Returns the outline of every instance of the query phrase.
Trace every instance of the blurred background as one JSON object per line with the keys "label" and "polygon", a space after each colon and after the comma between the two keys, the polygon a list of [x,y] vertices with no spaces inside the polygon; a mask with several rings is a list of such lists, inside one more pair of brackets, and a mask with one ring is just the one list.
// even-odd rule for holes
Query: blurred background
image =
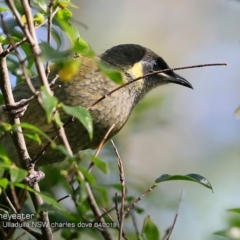
{"label": "blurred background", "polygon": [[[213,186],[214,193],[200,185],[189,182],[177,181],[162,183],[139,204],[147,209],[143,216],[150,215],[161,230],[162,234],[172,223],[178,207],[182,190],[183,196],[180,206],[178,219],[170,240],[189,239],[199,240],[220,239],[212,235],[213,232],[225,228],[228,217],[227,209],[240,206],[240,191],[239,187],[240,177],[240,121],[233,112],[240,104],[240,53],[240,1],[224,0],[149,0],[98,0],[76,1],[72,2],[80,7],[73,10],[76,20],[87,25],[87,29],[78,24],[79,30],[83,38],[90,44],[94,51],[98,54],[115,45],[125,43],[136,43],[149,48],[163,57],[171,67],[178,67],[197,64],[224,62],[228,63],[228,67],[211,67],[183,70],[177,72],[190,81],[194,88],[193,90],[176,85],[169,85],[156,89],[150,93],[135,110],[130,120],[119,135],[115,139],[124,163],[127,186],[137,188],[141,192],[151,186],[156,178],[163,174],[180,174],[197,173],[207,178]],[[116,166],[116,161],[112,150],[104,150],[101,155],[108,155],[110,163]],[[137,222],[142,227],[143,217],[138,217]],[[118,182],[118,173],[117,175],[111,180]]]}

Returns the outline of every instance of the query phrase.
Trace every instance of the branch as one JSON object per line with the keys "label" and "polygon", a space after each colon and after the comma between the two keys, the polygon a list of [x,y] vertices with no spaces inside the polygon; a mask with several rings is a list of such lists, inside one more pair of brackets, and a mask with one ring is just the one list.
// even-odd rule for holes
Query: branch
{"label": "branch", "polygon": [[118,159],[118,161],[119,175],[122,188],[121,195],[122,193],[121,201],[122,199],[121,204],[120,215],[120,219],[119,223],[120,227],[118,239],[120,240],[121,237],[123,232],[123,225],[125,216],[124,213],[124,209],[126,194],[125,178],[123,166],[123,163],[120,156],[118,151],[112,139],[111,142],[113,146],[115,152]]}
{"label": "branch", "polygon": [[[14,131],[12,134],[13,141],[15,146],[17,150],[18,156],[20,160],[19,163],[22,168],[29,170],[29,174],[30,174],[35,170],[31,169],[30,170],[26,167],[28,166],[30,161],[30,157],[27,149],[25,141],[20,124],[20,119],[18,118],[14,118],[13,114],[8,114],[9,121],[12,126],[17,124],[17,131]],[[12,93],[8,71],[6,60],[6,58],[0,56],[0,86],[3,96],[5,104],[11,105],[15,105],[15,101]],[[36,195],[32,197],[33,202],[37,202],[39,200],[39,196]],[[0,54],[2,53],[3,49],[1,43],[0,46]],[[41,218],[42,222],[46,219]],[[38,187],[37,183],[35,187]]]}

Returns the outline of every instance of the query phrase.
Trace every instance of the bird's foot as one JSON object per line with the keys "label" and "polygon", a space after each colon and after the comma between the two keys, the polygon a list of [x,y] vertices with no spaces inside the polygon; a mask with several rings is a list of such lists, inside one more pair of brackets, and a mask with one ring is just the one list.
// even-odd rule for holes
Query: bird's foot
{"label": "bird's foot", "polygon": [[25,177],[25,181],[27,182],[29,186],[32,186],[40,181],[45,178],[45,174],[41,171],[37,171],[35,170],[34,172],[29,175],[30,176]]}
{"label": "bird's foot", "polygon": [[10,114],[14,115],[15,119],[16,118],[22,117],[27,109],[27,107],[29,103],[29,99],[23,99],[19,101],[12,105],[8,104],[1,106],[2,110],[7,113]]}

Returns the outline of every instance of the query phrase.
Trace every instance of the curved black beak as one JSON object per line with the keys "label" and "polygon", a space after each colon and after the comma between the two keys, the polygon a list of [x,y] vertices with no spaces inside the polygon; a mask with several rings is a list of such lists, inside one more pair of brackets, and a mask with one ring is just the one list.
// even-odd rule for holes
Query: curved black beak
{"label": "curved black beak", "polygon": [[184,78],[174,72],[174,76],[169,76],[168,81],[172,83],[178,84],[189,88],[193,89],[193,86]]}

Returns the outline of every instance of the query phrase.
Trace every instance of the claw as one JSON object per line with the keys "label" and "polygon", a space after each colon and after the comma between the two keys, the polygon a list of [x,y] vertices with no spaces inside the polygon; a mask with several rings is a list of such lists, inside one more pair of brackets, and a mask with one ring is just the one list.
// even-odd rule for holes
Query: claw
{"label": "claw", "polygon": [[17,102],[13,105],[8,105],[10,104],[4,105],[1,107],[3,111],[9,114],[15,115],[15,118],[19,118],[22,117],[27,109],[29,103],[29,99],[23,99]]}

